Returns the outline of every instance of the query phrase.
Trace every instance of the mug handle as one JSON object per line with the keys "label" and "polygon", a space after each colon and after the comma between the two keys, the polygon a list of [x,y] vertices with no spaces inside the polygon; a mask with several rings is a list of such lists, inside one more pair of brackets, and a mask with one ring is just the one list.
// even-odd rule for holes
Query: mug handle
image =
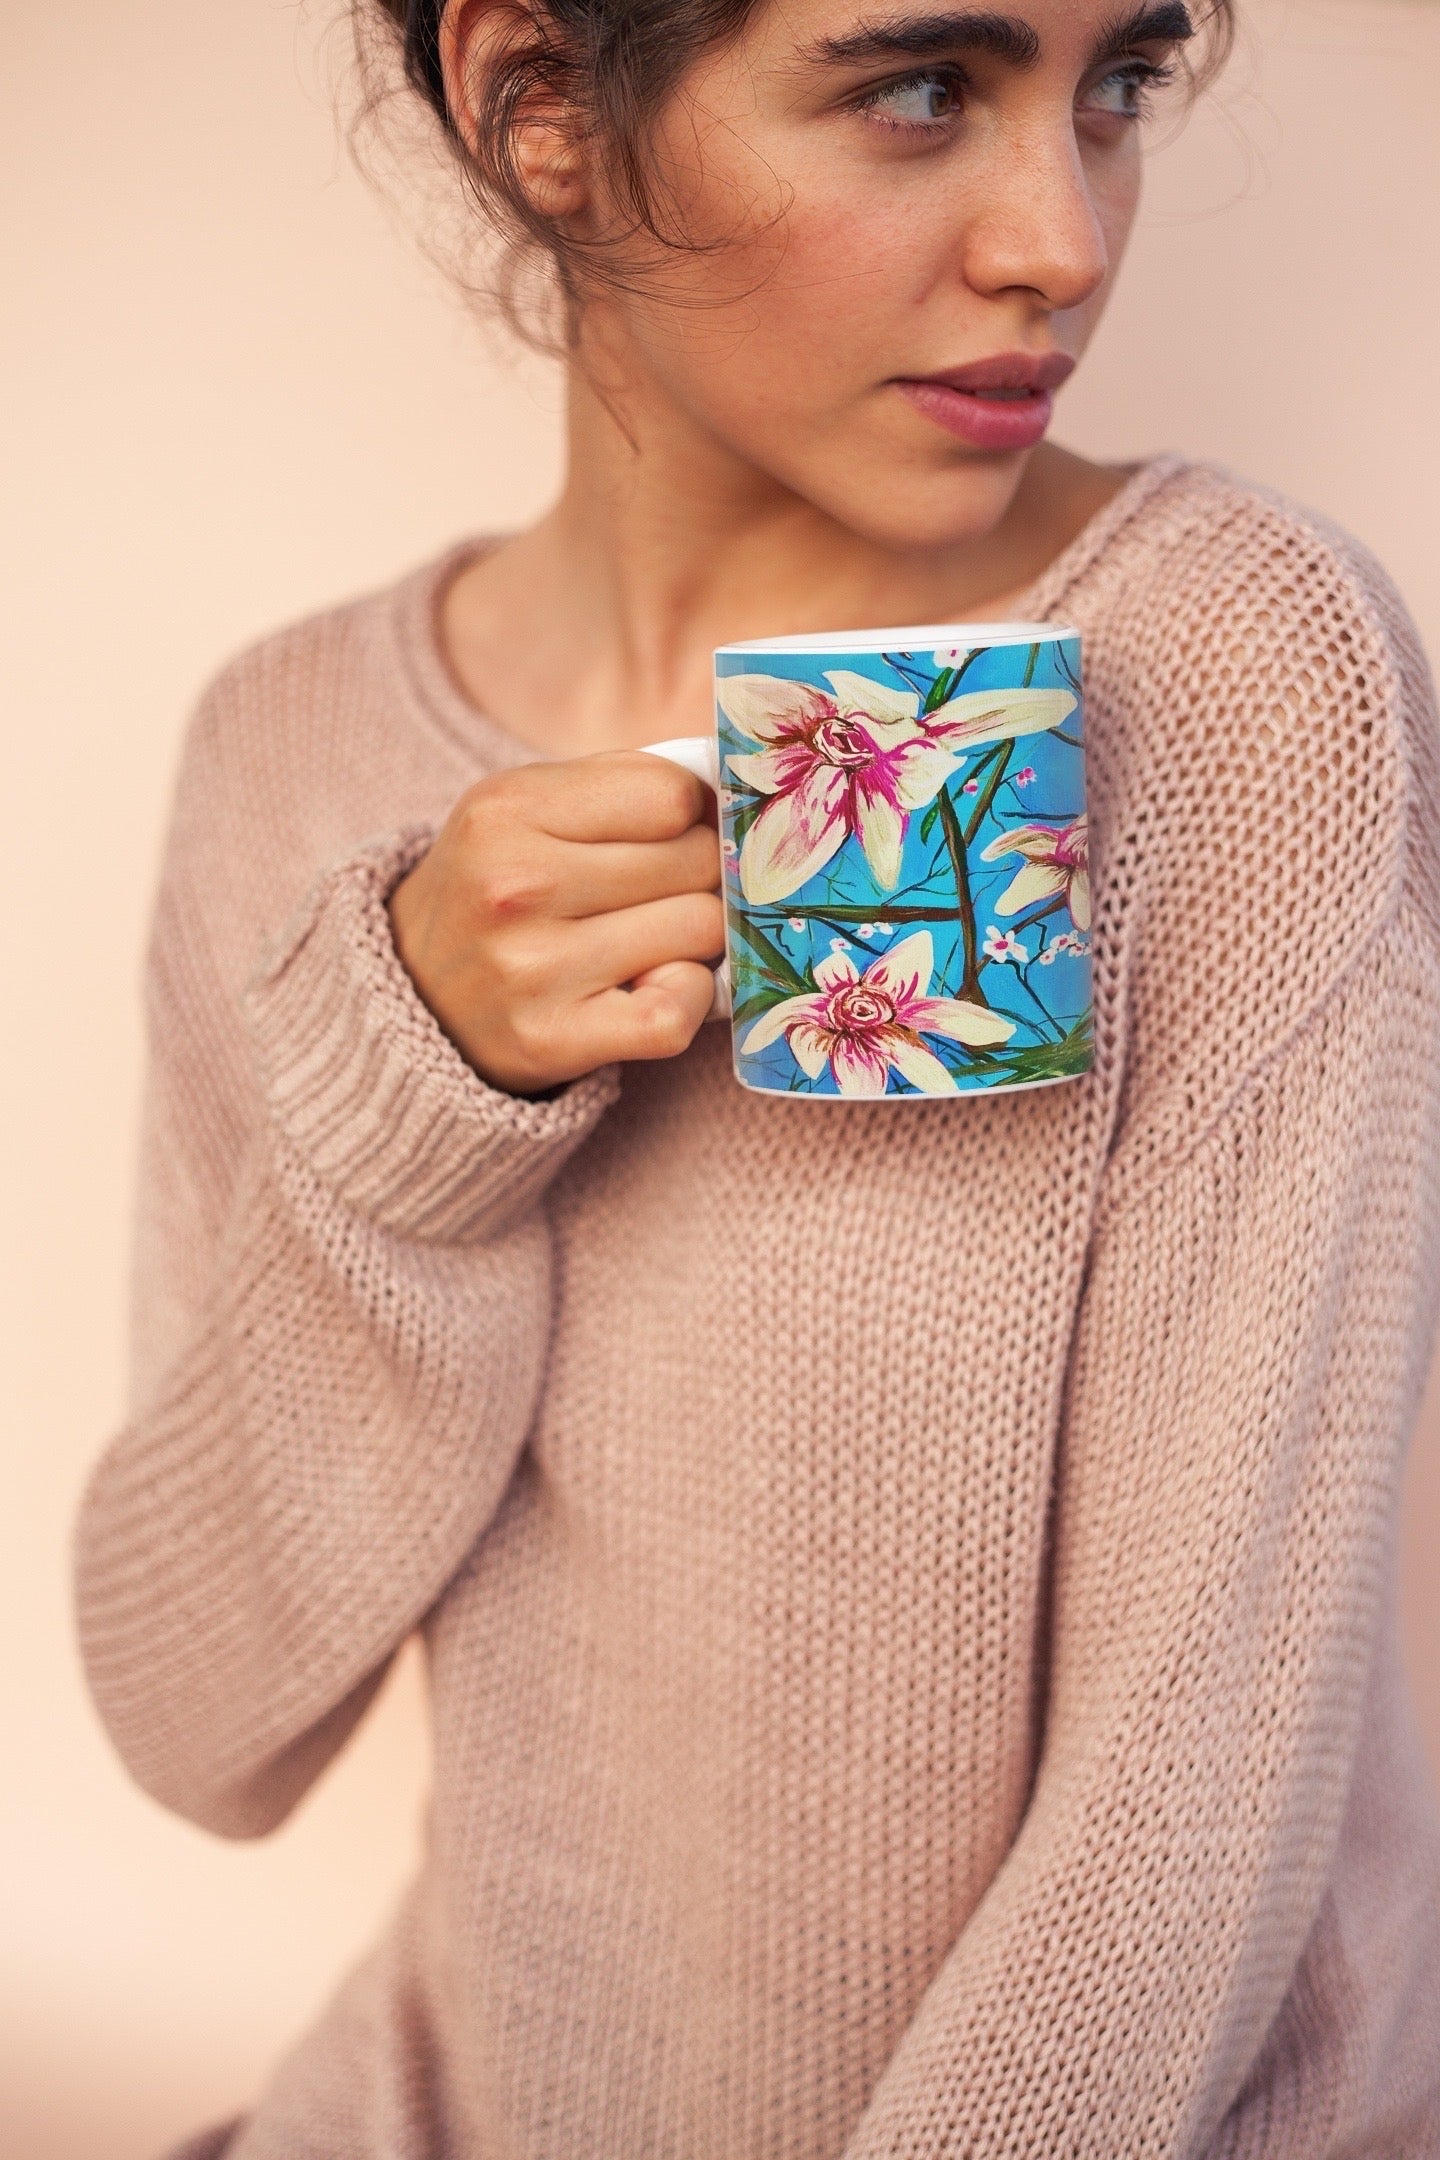
{"label": "mug handle", "polygon": [[[692,773],[718,794],[719,786],[718,746],[713,735],[668,739],[640,747],[648,754],[658,756]],[[727,1019],[733,1010],[728,954],[714,971],[714,990],[708,1019]]]}

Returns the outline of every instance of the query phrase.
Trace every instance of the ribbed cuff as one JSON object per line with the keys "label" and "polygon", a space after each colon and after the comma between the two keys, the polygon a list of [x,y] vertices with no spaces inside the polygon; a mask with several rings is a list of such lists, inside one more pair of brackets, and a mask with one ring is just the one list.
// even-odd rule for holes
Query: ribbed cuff
{"label": "ribbed cuff", "polygon": [[391,891],[428,849],[433,834],[413,828],[361,852],[323,876],[252,982],[245,1002],[272,1116],[292,1146],[346,1206],[397,1235],[432,1243],[475,1243],[532,1203],[618,1095],[618,1070],[613,1065],[581,1078],[545,1102],[516,1098],[486,1084],[460,1056],[419,996],[396,953],[386,904]]}

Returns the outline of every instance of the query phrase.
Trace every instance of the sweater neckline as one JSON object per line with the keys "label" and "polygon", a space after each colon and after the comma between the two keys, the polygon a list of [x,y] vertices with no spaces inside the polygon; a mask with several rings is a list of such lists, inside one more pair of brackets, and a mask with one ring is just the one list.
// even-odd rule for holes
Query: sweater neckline
{"label": "sweater neckline", "polygon": [[[440,608],[449,583],[484,551],[497,544],[500,536],[479,534],[462,538],[392,587],[388,626],[399,675],[416,712],[452,746],[469,755],[481,754],[503,767],[541,760],[545,754],[514,735],[469,697],[451,668],[440,637]],[[1187,460],[1172,452],[1147,458],[1023,592],[1010,612],[1015,619],[1040,621],[1057,618],[1064,602],[1158,490],[1186,465]]]}

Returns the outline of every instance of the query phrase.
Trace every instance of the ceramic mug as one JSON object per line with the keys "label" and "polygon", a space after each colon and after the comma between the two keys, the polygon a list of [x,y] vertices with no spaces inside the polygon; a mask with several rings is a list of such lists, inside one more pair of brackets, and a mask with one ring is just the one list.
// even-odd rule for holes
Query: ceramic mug
{"label": "ceramic mug", "polygon": [[756,1092],[820,1100],[920,1101],[1046,1085],[1083,1074],[1092,1064],[1089,883],[1080,634],[1057,624],[959,624],[779,638],[725,646],[715,652],[716,734],[644,746],[707,779],[719,799],[727,927],[727,960],[717,975],[716,1013],[730,1012],[736,1078]]}

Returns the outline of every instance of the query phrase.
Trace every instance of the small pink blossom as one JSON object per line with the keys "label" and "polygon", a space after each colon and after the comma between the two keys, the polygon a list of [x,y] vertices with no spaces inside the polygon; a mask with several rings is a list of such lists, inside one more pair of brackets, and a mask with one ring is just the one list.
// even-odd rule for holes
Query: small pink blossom
{"label": "small pink blossom", "polygon": [[979,783],[977,779],[972,778],[962,783],[962,792],[967,795],[975,795],[978,791]]}
{"label": "small pink blossom", "polygon": [[788,928],[793,932],[798,934],[804,932],[806,926],[803,918],[793,917],[788,919]]}
{"label": "small pink blossom", "polygon": [[1017,788],[1024,788],[1034,783],[1037,776],[1034,768],[1028,765],[1018,770],[1014,776],[1014,783]]}
{"label": "small pink blossom", "polygon": [[1051,964],[1055,959],[1068,953],[1081,958],[1090,952],[1090,940],[1065,930],[1055,937],[1044,950],[1038,953],[1037,960],[1042,964]]}
{"label": "small pink blossom", "polygon": [[1087,817],[1083,814],[1072,823],[1061,826],[1032,824],[1016,827],[992,840],[982,852],[982,860],[989,861],[1018,852],[1025,860],[995,904],[997,915],[1012,915],[1029,906],[1063,894],[1076,927],[1084,931],[1090,927],[1091,915]]}
{"label": "small pink blossom", "polygon": [[978,1047],[992,1047],[1008,1040],[1016,1024],[975,1000],[927,996],[934,956],[930,933],[918,930],[873,959],[861,975],[848,953],[836,950],[814,968],[815,991],[778,1002],[751,1027],[739,1046],[743,1054],[754,1054],[783,1037],[797,1061],[810,1079],[819,1079],[828,1065],[841,1095],[876,1098],[887,1093],[892,1068],[921,1093],[935,1095],[957,1093],[955,1078],[920,1038],[927,1034]]}
{"label": "small pink blossom", "polygon": [[903,843],[910,813],[930,802],[957,768],[958,755],[919,726],[917,693],[892,689],[861,675],[839,670],[827,673],[828,692],[808,683],[761,675],[721,677],[716,696],[727,719],[762,748],[726,757],[729,768],[744,785],[769,798],[746,833],[740,856],[740,888],[751,905],[772,905],[791,895],[824,867],[851,834],[858,838],[875,882],[887,891],[899,881]]}

